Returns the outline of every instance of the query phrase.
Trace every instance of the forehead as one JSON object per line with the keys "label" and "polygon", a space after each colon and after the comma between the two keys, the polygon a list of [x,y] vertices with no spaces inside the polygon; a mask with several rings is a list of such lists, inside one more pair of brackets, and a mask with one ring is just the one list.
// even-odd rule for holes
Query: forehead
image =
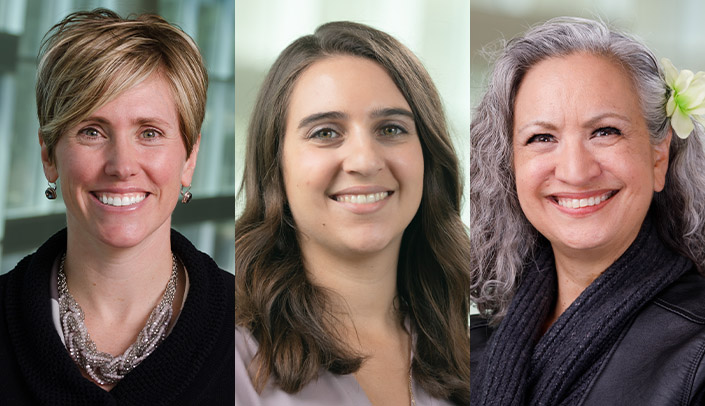
{"label": "forehead", "polygon": [[162,74],[155,72],[126,88],[117,92],[104,104],[95,110],[91,115],[102,114],[132,116],[157,116],[174,121],[178,119],[178,116],[175,99],[168,81]]}
{"label": "forehead", "polygon": [[548,58],[536,64],[526,72],[519,86],[515,100],[514,111],[516,120],[537,115],[557,118],[561,115],[569,114],[575,117],[598,114],[607,111],[616,111],[626,115],[642,115],[638,94],[632,78],[625,68],[607,57],[586,53],[575,53],[565,56]]}
{"label": "forehead", "polygon": [[409,105],[386,70],[376,62],[366,58],[346,55],[334,55],[314,62],[300,74],[292,90],[288,111],[289,119],[323,111],[330,111],[353,112],[360,109],[370,110],[389,107],[403,107],[409,109]]}

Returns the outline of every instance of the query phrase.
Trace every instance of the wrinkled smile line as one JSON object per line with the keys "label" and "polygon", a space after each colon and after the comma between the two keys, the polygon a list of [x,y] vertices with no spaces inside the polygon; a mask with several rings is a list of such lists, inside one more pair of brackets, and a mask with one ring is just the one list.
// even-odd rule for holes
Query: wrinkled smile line
{"label": "wrinkled smile line", "polygon": [[388,191],[384,192],[381,192],[365,194],[344,194],[334,195],[330,196],[330,198],[339,202],[358,204],[370,204],[378,202],[385,199],[394,193],[393,191]]}
{"label": "wrinkled smile line", "polygon": [[614,196],[617,192],[617,190],[613,190],[599,195],[587,197],[578,198],[571,198],[555,196],[551,196],[554,201],[560,206],[569,209],[576,209],[596,206],[608,200]]}
{"label": "wrinkled smile line", "polygon": [[92,193],[102,204],[109,206],[116,207],[121,207],[134,205],[143,201],[146,197],[148,193],[129,193],[125,194],[105,193]]}

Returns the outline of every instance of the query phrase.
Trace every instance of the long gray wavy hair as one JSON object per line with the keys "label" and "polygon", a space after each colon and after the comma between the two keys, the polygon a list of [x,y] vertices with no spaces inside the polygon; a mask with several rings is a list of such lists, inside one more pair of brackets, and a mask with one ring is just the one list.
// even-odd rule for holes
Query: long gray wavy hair
{"label": "long gray wavy hair", "polygon": [[[636,38],[610,28],[604,22],[572,17],[560,17],[548,21],[529,30],[522,36],[503,43],[494,58],[494,68],[489,78],[487,90],[474,113],[471,128],[470,201],[471,265],[471,299],[482,314],[496,324],[503,318],[521,278],[523,267],[536,247],[540,235],[523,214],[518,201],[512,162],[513,107],[518,88],[525,73],[540,61],[579,52],[586,52],[612,59],[630,74],[637,89],[652,143],[657,143],[667,137],[671,126],[665,107],[670,92],[656,58],[650,50]],[[650,209],[651,217],[662,240],[674,250],[691,259],[702,274],[705,269],[705,154],[703,150],[703,128],[696,123],[694,132],[685,140],[673,135],[671,142],[665,188],[654,196]]]}

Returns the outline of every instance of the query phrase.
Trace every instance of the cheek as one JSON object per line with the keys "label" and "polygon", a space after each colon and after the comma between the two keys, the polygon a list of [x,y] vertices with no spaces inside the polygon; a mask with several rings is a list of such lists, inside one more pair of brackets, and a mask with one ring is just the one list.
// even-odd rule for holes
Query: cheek
{"label": "cheek", "polygon": [[654,177],[653,157],[651,148],[648,146],[637,148],[626,148],[614,154],[605,155],[602,160],[602,166],[621,180],[627,187],[631,187],[636,193],[642,193],[650,197],[653,191]]}
{"label": "cheek", "polygon": [[291,162],[296,155],[290,152],[290,148],[287,145],[286,138],[285,136],[281,159],[281,174],[284,186],[284,192],[287,201],[292,210],[296,203],[296,199],[294,195],[296,189],[293,185],[295,184],[297,177],[296,171],[294,170],[296,167],[296,162]]}
{"label": "cheek", "polygon": [[651,200],[654,189],[654,176],[653,169],[644,162],[632,162],[631,165],[625,164],[620,168],[622,175],[622,179],[626,186],[632,189],[634,195],[642,195],[644,200]]}
{"label": "cheek", "polygon": [[94,179],[100,175],[102,158],[101,156],[93,151],[88,151],[77,148],[57,148],[55,158],[55,162],[59,178],[59,182],[64,186]]}
{"label": "cheek", "polygon": [[310,150],[302,149],[289,154],[285,154],[283,160],[283,173],[287,194],[292,193],[302,192],[309,189],[319,189],[326,190],[336,173],[336,162],[333,151],[327,150]]}
{"label": "cheek", "polygon": [[173,154],[146,154],[141,157],[141,165],[149,175],[153,182],[160,185],[181,184],[181,175],[185,166],[185,155],[175,159],[174,158],[175,153]]}
{"label": "cheek", "polygon": [[404,181],[412,185],[417,185],[420,192],[423,186],[424,168],[424,163],[423,152],[419,142],[415,142],[407,145],[402,149],[392,150],[387,153],[387,161],[394,171],[396,176],[400,181]]}
{"label": "cheek", "polygon": [[551,170],[550,158],[546,157],[544,159],[527,157],[522,154],[515,154],[513,169],[514,169],[515,185],[520,203],[524,206],[530,197],[540,193],[539,187],[541,186],[542,181]]}
{"label": "cheek", "polygon": [[516,180],[516,188],[518,201],[523,213],[527,218],[532,219],[532,207],[538,206],[537,200],[538,198],[537,191],[534,185],[529,184],[521,178],[517,177]]}

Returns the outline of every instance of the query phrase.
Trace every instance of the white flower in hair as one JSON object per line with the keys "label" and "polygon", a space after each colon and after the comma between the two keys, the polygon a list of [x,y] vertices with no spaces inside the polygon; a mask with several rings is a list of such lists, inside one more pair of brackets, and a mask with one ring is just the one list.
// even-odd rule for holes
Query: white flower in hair
{"label": "white flower in hair", "polygon": [[705,72],[700,71],[696,74],[689,70],[685,69],[679,72],[668,58],[660,59],[664,69],[666,83],[672,90],[671,94],[666,106],[667,116],[671,118],[671,124],[678,137],[684,139],[688,137],[694,128],[693,119],[705,126]]}

